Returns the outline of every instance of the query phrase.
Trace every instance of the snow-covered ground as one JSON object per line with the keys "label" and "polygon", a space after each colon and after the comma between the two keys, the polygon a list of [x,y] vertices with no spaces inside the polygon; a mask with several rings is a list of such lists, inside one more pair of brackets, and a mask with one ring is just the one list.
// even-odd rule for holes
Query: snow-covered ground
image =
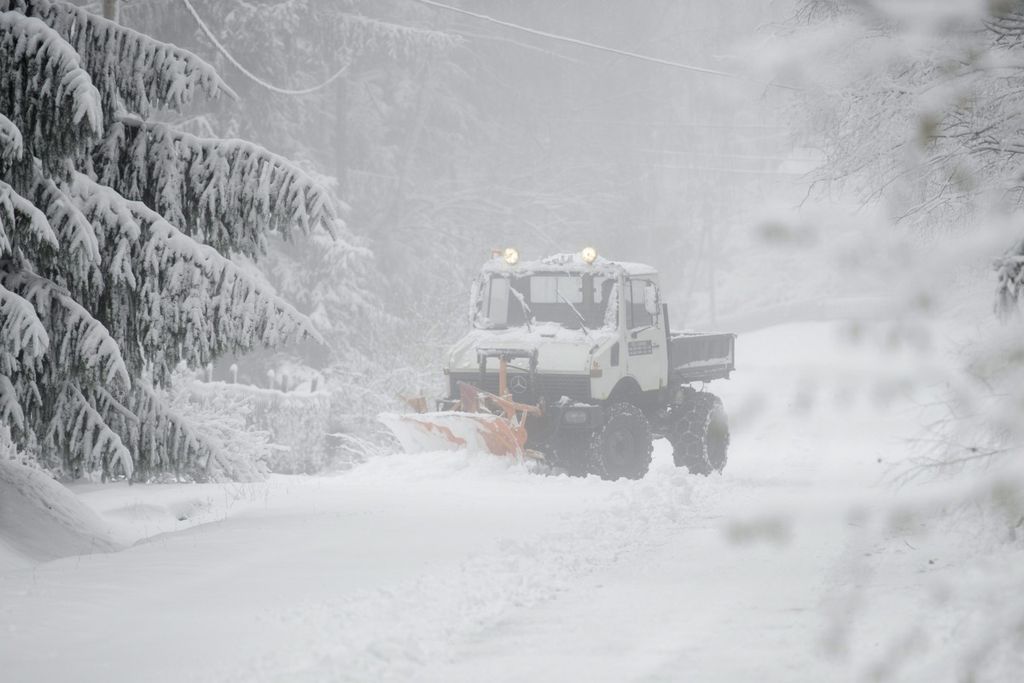
{"label": "snow-covered ground", "polygon": [[[84,549],[63,539],[58,550],[0,543],[0,677],[5,681],[368,681],[372,680],[815,681],[874,676],[912,652],[920,655],[900,674],[938,681],[930,656],[953,640],[959,612],[951,606],[921,634],[934,594],[987,544],[955,535],[926,536],[924,522],[907,520],[901,535],[866,533],[905,491],[890,484],[938,392],[942,364],[912,343],[882,351],[870,343],[848,345],[849,325],[819,322],[775,327],[740,337],[735,378],[713,385],[730,410],[734,438],[725,474],[701,479],[673,467],[667,443],[657,443],[653,468],[645,480],[612,482],[535,474],[524,466],[480,454],[446,453],[381,457],[345,474],[326,477],[274,477],[260,484],[135,486],[90,484],[73,487],[74,495],[97,515],[67,534],[125,550],[48,559]],[[0,504],[0,539],[20,523]]]}

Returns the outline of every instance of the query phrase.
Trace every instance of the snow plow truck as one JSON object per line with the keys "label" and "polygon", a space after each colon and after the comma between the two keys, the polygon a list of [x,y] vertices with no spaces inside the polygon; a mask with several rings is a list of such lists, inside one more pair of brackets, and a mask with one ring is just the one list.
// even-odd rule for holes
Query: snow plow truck
{"label": "snow plow truck", "polygon": [[574,475],[596,474],[607,479],[644,477],[651,463],[653,439],[663,437],[672,444],[675,464],[699,475],[724,469],[730,436],[722,400],[703,389],[707,381],[728,378],[735,368],[735,334],[671,332],[668,306],[661,302],[658,273],[651,266],[605,260],[591,248],[524,263],[513,248],[494,253],[473,285],[471,299],[472,329],[450,349],[445,369],[449,392],[430,413],[425,399],[410,401],[416,413],[381,415],[381,421],[392,430],[406,452],[467,448],[520,458],[535,458]]}

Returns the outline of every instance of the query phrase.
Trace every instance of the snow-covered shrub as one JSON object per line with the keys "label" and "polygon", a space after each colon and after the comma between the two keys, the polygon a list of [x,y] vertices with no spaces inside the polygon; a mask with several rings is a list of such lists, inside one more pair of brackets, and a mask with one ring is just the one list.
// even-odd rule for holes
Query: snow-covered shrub
{"label": "snow-covered shrub", "polygon": [[331,396],[325,391],[297,391],[289,392],[240,384],[190,380],[175,388],[181,402],[190,409],[201,413],[199,422],[227,437],[236,432],[245,434],[246,443],[238,442],[227,447],[227,457],[237,468],[244,459],[259,469],[281,473],[315,473],[338,466],[337,457],[328,443],[328,419]]}
{"label": "snow-covered shrub", "polygon": [[335,437],[341,448],[350,450],[355,447],[354,438],[367,447],[361,454],[356,453],[356,459],[360,461],[382,447],[393,445],[391,434],[377,421],[376,416],[384,412],[409,410],[403,399],[419,396],[440,398],[447,395],[447,388],[442,381],[446,378],[436,369],[441,366],[440,349],[426,346],[416,349],[395,350],[386,356],[407,359],[400,365],[364,359],[359,362],[337,362],[326,370],[327,386],[331,399],[331,432],[349,437]]}
{"label": "snow-covered shrub", "polygon": [[196,431],[210,446],[210,456],[199,471],[190,476],[197,478],[217,480],[250,481],[261,479],[268,472],[267,461],[273,449],[269,433],[254,426],[252,418],[253,407],[244,398],[225,392],[196,390],[201,383],[184,373],[177,373],[168,392],[168,406],[193,426]]}

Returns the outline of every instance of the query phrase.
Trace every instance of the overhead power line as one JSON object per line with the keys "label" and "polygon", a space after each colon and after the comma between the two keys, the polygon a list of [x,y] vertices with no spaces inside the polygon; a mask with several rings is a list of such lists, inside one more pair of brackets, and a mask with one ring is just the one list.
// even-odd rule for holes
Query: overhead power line
{"label": "overhead power line", "polygon": [[324,88],[342,76],[349,69],[347,64],[334,73],[324,81],[312,87],[303,89],[291,89],[278,87],[265,81],[247,69],[225,48],[198,14],[189,0],[181,0],[203,32],[207,37],[229,62],[250,79],[262,87],[273,92],[286,95],[303,95],[310,94]]}
{"label": "overhead power line", "polygon": [[[738,74],[686,64],[598,44],[562,35],[552,33],[497,19],[493,17],[431,0],[415,0],[415,1],[435,8],[453,12],[522,32],[579,46],[615,54],[674,68],[700,73],[742,80],[750,80],[746,77]],[[777,84],[768,84],[778,87],[790,87]]]}

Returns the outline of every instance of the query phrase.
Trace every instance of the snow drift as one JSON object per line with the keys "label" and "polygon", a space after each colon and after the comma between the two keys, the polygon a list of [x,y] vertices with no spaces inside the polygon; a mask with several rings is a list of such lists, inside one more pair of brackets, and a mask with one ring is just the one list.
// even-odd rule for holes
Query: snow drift
{"label": "snow drift", "polygon": [[75,494],[43,472],[12,461],[0,461],[0,572],[62,557],[98,552],[108,552],[119,549],[119,544],[113,538],[110,525],[102,520],[98,514],[81,502]]}

